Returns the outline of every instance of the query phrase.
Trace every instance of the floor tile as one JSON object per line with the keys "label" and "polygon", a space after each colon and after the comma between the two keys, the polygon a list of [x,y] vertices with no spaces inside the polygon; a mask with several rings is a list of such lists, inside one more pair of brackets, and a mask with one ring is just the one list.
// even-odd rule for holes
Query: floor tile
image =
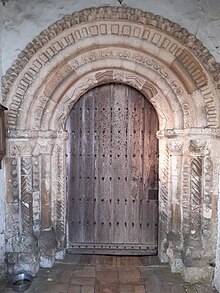
{"label": "floor tile", "polygon": [[80,293],[95,293],[94,288],[94,286],[82,286],[82,292]]}
{"label": "floor tile", "polygon": [[119,277],[118,279],[119,274],[117,270],[115,271],[109,270],[103,269],[105,270],[100,270],[96,271],[96,281],[100,282],[101,283],[110,283],[108,284],[117,283],[119,281]]}
{"label": "floor tile", "polygon": [[135,292],[134,289],[135,291],[134,287],[135,288],[133,285],[121,284],[120,284],[120,293],[134,293]]}
{"label": "floor tile", "polygon": [[119,282],[123,284],[141,284],[141,276],[139,271],[134,269],[124,269],[119,270]]}
{"label": "floor tile", "polygon": [[71,285],[86,285],[91,286],[95,284],[95,278],[77,277],[73,277],[70,282],[71,282]]}
{"label": "floor tile", "polygon": [[[158,263],[158,258],[154,257],[105,256],[99,255],[68,255],[63,262],[57,262],[52,269],[40,269],[26,293],[187,293],[212,293],[217,292],[209,286],[202,284],[192,285],[184,282],[180,274],[171,273],[169,266]],[[12,293],[14,292],[5,281],[0,283],[0,293]]]}
{"label": "floor tile", "polygon": [[81,293],[81,290],[82,286],[74,285],[70,285],[67,292],[70,293]]}
{"label": "floor tile", "polygon": [[98,282],[95,286],[95,293],[120,293],[120,285],[118,284],[102,284],[104,283],[98,284]]}
{"label": "floor tile", "polygon": [[95,277],[95,270],[96,269],[92,268],[87,269],[89,268],[85,269],[81,269],[73,270],[72,275],[72,277],[81,277],[90,278]]}

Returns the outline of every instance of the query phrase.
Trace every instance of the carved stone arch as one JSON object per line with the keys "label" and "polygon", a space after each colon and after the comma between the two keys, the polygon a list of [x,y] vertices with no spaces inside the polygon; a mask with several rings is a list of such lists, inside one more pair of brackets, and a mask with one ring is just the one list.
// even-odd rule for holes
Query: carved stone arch
{"label": "carved stone arch", "polygon": [[[67,16],[45,30],[29,44],[19,55],[19,57],[8,71],[3,79],[3,97],[7,106],[9,106],[13,116],[15,115],[24,98],[26,90],[28,89],[30,84],[38,83],[39,75],[42,76],[42,69],[49,68],[53,68],[55,57],[69,50],[77,54],[92,46],[103,45],[104,39],[107,43],[116,44],[120,44],[125,47],[127,46],[138,47],[143,53],[147,52],[155,56],[169,66],[185,85],[187,90],[191,94],[199,91],[202,97],[199,97],[200,102],[204,101],[207,120],[207,127],[217,127],[219,124],[219,104],[216,91],[219,87],[219,65],[215,63],[213,58],[196,38],[178,25],[160,17],[152,14],[129,8],[119,8],[105,7],[88,9]],[[144,56],[135,56],[136,63],[144,62]],[[7,96],[11,96],[14,103],[11,103]],[[94,58],[92,52],[90,58]],[[86,44],[81,45],[84,40]],[[121,58],[127,57],[122,55]]]}
{"label": "carved stone arch", "polygon": [[[123,69],[117,65],[118,59],[114,60],[111,60],[111,66],[100,66],[99,62],[93,64],[96,68],[92,71],[84,66],[80,69],[84,72],[76,75],[74,74],[67,77],[57,85],[50,98],[45,96],[45,89],[47,89],[48,85],[47,83],[39,90],[35,100],[30,104],[29,113],[33,112],[33,114],[29,116],[25,124],[22,124],[22,128],[28,128],[33,123],[33,129],[39,129],[64,130],[65,120],[72,106],[85,92],[94,87],[101,84],[114,82],[124,83],[134,87],[143,93],[155,107],[160,121],[160,129],[173,128],[179,129],[184,127],[184,119],[186,125],[190,120],[185,117],[177,95],[173,90],[169,84],[160,79],[160,75],[150,70],[148,72],[144,73],[142,68],[138,65],[136,65],[136,71],[132,70],[127,62],[124,62],[125,68]],[[187,93],[183,99],[186,104],[188,97]],[[48,80],[54,80],[53,74]],[[182,95],[183,90],[180,88],[179,90]],[[151,75],[151,80],[147,77]],[[138,73],[142,70],[142,74]],[[157,79],[157,85],[155,82]]]}
{"label": "carved stone arch", "polygon": [[[211,275],[211,269],[205,265],[203,270],[199,265],[212,258],[215,253],[215,225],[216,218],[215,209],[217,194],[214,188],[207,190],[203,187],[209,177],[209,186],[216,186],[218,166],[214,163],[219,159],[215,148],[219,143],[219,113],[220,67],[199,40],[178,25],[158,16],[135,9],[124,7],[102,7],[88,9],[66,16],[46,29],[29,44],[21,53],[3,78],[3,100],[9,110],[7,114],[8,146],[8,154],[6,168],[13,177],[12,168],[22,168],[21,172],[16,170],[19,191],[13,201],[21,201],[20,214],[23,220],[22,225],[14,228],[29,236],[34,233],[38,238],[38,246],[40,250],[40,265],[45,266],[52,265],[55,257],[60,258],[65,251],[65,232],[66,194],[65,179],[66,175],[65,164],[65,141],[67,137],[65,130],[66,119],[73,104],[89,89],[103,83],[118,82],[133,86],[143,93],[155,107],[160,121],[160,130],[157,135],[160,140],[160,212],[159,252],[161,260],[170,262],[173,271],[181,271],[189,281],[196,277],[191,276],[192,270],[197,270],[197,280]],[[10,245],[20,247],[22,241],[18,238]],[[8,224],[13,216],[9,213],[7,217]],[[196,245],[203,245],[199,253]],[[211,163],[211,168],[207,169],[207,162]],[[11,188],[8,183],[7,190],[8,195]],[[32,199],[36,204],[32,211]],[[26,193],[25,185],[30,187]],[[34,270],[30,260],[30,269]],[[215,147],[210,143],[215,141]]]}

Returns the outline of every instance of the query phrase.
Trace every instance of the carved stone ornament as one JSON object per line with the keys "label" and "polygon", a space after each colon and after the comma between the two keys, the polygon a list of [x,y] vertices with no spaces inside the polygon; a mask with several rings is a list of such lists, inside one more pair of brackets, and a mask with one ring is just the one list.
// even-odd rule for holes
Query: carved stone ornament
{"label": "carved stone ornament", "polygon": [[[215,177],[213,157],[208,152],[208,142],[220,138],[219,117],[220,66],[199,40],[179,25],[159,16],[136,9],[124,7],[102,7],[87,9],[66,16],[43,31],[23,50],[3,78],[2,94],[8,108],[7,117],[7,147],[6,169],[11,183],[6,184],[7,196],[14,206],[7,205],[6,218],[7,236],[10,240],[6,251],[12,251],[11,247],[15,247],[17,242],[12,230],[21,231],[14,224],[11,228],[11,219],[21,222],[24,235],[36,234],[52,227],[51,237],[53,245],[51,254],[54,258],[55,242],[59,253],[65,252],[67,203],[66,195],[66,142],[69,134],[65,131],[67,118],[73,106],[86,91],[99,85],[109,83],[124,83],[137,89],[152,103],[158,115],[159,127],[157,134],[159,140],[159,196],[159,231],[158,239],[159,253],[166,262],[172,254],[170,261],[173,272],[176,261],[181,257],[175,255],[171,248],[175,246],[182,247],[185,238],[189,237],[192,245],[200,243],[204,217],[213,223],[210,227],[217,227],[211,209]],[[40,257],[45,256],[49,244],[44,241],[47,233],[41,233],[41,245],[44,249]],[[175,228],[178,232],[183,231],[184,236],[180,239],[170,237],[170,232]],[[205,253],[212,258],[213,250],[206,251],[201,246],[201,256]],[[171,225],[176,218],[181,222],[178,229]],[[165,251],[171,242],[170,255]],[[178,209],[183,210],[183,217],[179,217]],[[23,218],[19,220],[19,211]],[[216,228],[211,228],[213,235]]]}
{"label": "carved stone ornament", "polygon": [[168,140],[167,146],[169,151],[171,155],[182,155],[183,150],[184,142],[180,140],[170,140],[169,142]]}
{"label": "carved stone ornament", "polygon": [[[19,54],[18,58],[8,70],[3,80],[3,96],[5,97],[10,87],[26,64],[27,64],[31,57],[50,41],[56,37],[61,33],[77,24],[82,23],[80,24],[101,20],[110,20],[114,21],[119,19],[129,21],[134,21],[138,24],[153,27],[159,31],[162,31],[171,35],[186,46],[194,54],[195,54],[200,61],[211,74],[213,79],[217,84],[220,90],[220,65],[215,62],[214,58],[198,39],[193,35],[176,23],[174,23],[160,16],[157,16],[148,12],[147,13],[137,9],[122,7],[101,7],[99,8],[89,8],[82,11],[67,15],[46,29],[37,37]],[[91,34],[97,34],[95,26],[93,33],[91,30]],[[128,31],[123,33],[131,34],[128,27]],[[138,35],[138,29],[133,33]],[[103,25],[103,34],[106,28]],[[155,42],[157,36],[155,36]]]}
{"label": "carved stone ornament", "polygon": [[40,154],[47,155],[51,155],[55,144],[55,140],[51,140],[45,139],[47,140],[41,140],[37,142],[36,147],[34,153],[35,155]]}
{"label": "carved stone ornament", "polygon": [[27,140],[9,140],[8,143],[8,152],[9,156],[13,157],[14,156],[31,156],[33,153],[34,149],[36,146],[36,141],[32,141],[25,139]]}
{"label": "carved stone ornament", "polygon": [[205,149],[206,149],[207,142],[203,140],[199,140],[193,139],[194,140],[190,140],[189,151],[195,154],[199,154],[200,155],[205,153]]}
{"label": "carved stone ornament", "polygon": [[[46,77],[47,83],[32,111],[36,121],[37,127],[46,126],[45,119],[54,109],[53,99],[48,98],[63,80],[74,79],[83,67],[82,73],[85,88],[86,82],[86,72],[94,71],[97,67],[104,66],[110,67],[117,63],[128,72],[129,65],[133,64],[130,70],[137,66],[142,69],[136,72],[137,78],[153,71],[152,81],[161,82],[160,87],[161,92],[166,92],[180,109],[173,110],[174,104],[170,103],[171,112],[178,117],[184,116],[177,127],[218,127],[219,122],[217,94],[215,90],[220,89],[220,67],[199,40],[177,24],[158,16],[135,9],[124,7],[101,7],[87,9],[66,16],[43,31],[20,53],[17,59],[7,71],[2,81],[2,93],[3,99],[9,107],[8,124],[11,128],[18,128],[18,121],[23,119],[19,112],[25,100],[29,88],[35,91],[40,83],[34,81],[41,76],[46,64],[52,64]],[[194,99],[195,107],[198,117],[192,118],[194,111],[188,111],[191,107],[190,103],[184,99],[185,91],[190,95],[199,90],[203,98],[204,109],[196,106],[198,100]],[[155,54],[154,58],[151,58],[147,48],[151,44],[157,50],[164,50],[163,54]],[[114,44],[114,52],[109,48],[109,44],[103,42],[107,35]],[[94,48],[93,35],[102,45],[104,49]],[[146,50],[141,53],[139,43],[146,44]],[[91,87],[98,85],[98,80],[91,79]],[[163,118],[162,128],[167,127],[167,118]],[[71,59],[71,52],[78,52],[78,56]],[[62,62],[58,63],[58,54],[62,54]],[[79,53],[79,42],[83,42]],[[165,59],[166,53],[169,57],[170,62]],[[201,122],[201,114],[205,122]],[[172,68],[172,75],[168,72]],[[201,125],[192,125],[197,122]],[[161,81],[156,75],[161,76]],[[52,71],[52,67],[58,69]]]}

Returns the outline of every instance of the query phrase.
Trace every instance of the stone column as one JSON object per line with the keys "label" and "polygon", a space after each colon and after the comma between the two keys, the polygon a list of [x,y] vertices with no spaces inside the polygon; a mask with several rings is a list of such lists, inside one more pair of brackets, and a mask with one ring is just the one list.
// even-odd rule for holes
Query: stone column
{"label": "stone column", "polygon": [[168,150],[165,139],[163,139],[163,136],[158,136],[159,140],[160,138],[159,145],[159,151],[160,155],[159,162],[159,231],[158,240],[159,244],[158,251],[159,257],[162,262],[168,262],[169,260],[166,254],[167,245],[167,236],[169,231],[170,223],[170,219],[169,206],[170,204],[168,191],[169,171],[169,155]]}
{"label": "stone column", "polygon": [[184,265],[188,267],[196,266],[198,263],[197,259],[199,258],[199,250],[201,253],[202,245],[202,212],[203,190],[203,181],[204,159],[206,142],[201,140],[191,139],[189,143],[188,151],[186,155],[188,163],[188,172],[189,176],[188,181],[189,186],[188,203],[188,214],[184,214],[184,220],[188,220],[188,227],[184,231],[184,250],[183,257]]}
{"label": "stone column", "polygon": [[53,209],[52,213],[54,220],[54,225],[56,237],[57,250],[56,253],[56,259],[63,259],[65,255],[66,249],[66,175],[66,171],[67,167],[66,162],[66,141],[68,137],[68,132],[57,132],[57,138],[55,142],[54,149],[52,157],[52,171],[53,169],[52,176],[52,203]]}
{"label": "stone column", "polygon": [[[8,156],[6,160],[6,168],[8,175],[8,180],[10,181],[7,185],[7,215],[6,224],[9,228],[10,234],[6,236],[10,238],[10,245],[8,242],[7,251],[7,259],[9,266],[9,271],[16,271],[25,270],[35,275],[39,267],[39,256],[37,244],[37,240],[33,232],[33,178],[32,174],[33,170],[32,168],[33,164],[32,159],[33,151],[35,147],[35,141],[30,139],[18,139],[14,140],[8,140]],[[11,224],[14,228],[10,228]]]}
{"label": "stone column", "polygon": [[184,145],[182,137],[177,137],[174,139],[169,139],[167,142],[167,147],[169,151],[170,161],[169,180],[170,202],[170,214],[171,212],[170,230],[168,234],[168,245],[167,254],[170,260],[171,268],[172,272],[181,272],[182,268],[182,255],[181,255],[183,247],[182,230],[182,206],[181,208],[182,201],[181,178],[182,169],[182,165],[183,145]]}
{"label": "stone column", "polygon": [[213,193],[213,171],[212,154],[210,149],[211,143],[211,135],[206,137],[203,135],[202,130],[198,129],[196,135],[192,135],[189,137],[188,148],[185,154],[185,163],[184,168],[187,168],[187,172],[184,171],[184,179],[183,183],[184,195],[183,210],[185,210],[183,217],[183,228],[184,248],[182,253],[183,261],[183,273],[185,280],[190,282],[195,281],[210,282],[213,275],[213,268],[209,264],[211,261],[211,257],[213,246],[213,225],[215,221],[213,217],[212,202],[214,200]]}
{"label": "stone column", "polygon": [[52,267],[55,259],[56,243],[55,233],[53,228],[51,216],[51,207],[52,203],[51,200],[52,188],[51,175],[53,171],[51,167],[51,161],[52,153],[54,145],[54,139],[46,138],[42,139],[39,139],[37,143],[37,152],[40,158],[41,180],[41,229],[40,234],[38,238],[38,242],[40,250],[40,263],[41,267]]}
{"label": "stone column", "polygon": [[182,262],[181,253],[182,249],[181,222],[182,217],[181,202],[181,177],[182,163],[183,145],[184,145],[181,131],[177,135],[175,130],[166,130],[158,132],[157,136],[159,140],[160,155],[159,172],[159,226],[159,256],[162,262],[170,262],[171,264],[172,271],[177,272],[181,271],[182,267]]}

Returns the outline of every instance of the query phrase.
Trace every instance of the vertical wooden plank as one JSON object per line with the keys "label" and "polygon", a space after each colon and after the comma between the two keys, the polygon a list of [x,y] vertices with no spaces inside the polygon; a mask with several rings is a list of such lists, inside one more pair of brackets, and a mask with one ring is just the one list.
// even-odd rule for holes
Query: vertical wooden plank
{"label": "vertical wooden plank", "polygon": [[78,101],[74,108],[71,112],[70,120],[70,124],[71,150],[70,156],[71,164],[70,170],[71,174],[69,179],[70,181],[70,185],[69,192],[71,199],[72,204],[72,208],[69,208],[70,219],[69,224],[71,223],[69,229],[70,229],[69,233],[71,242],[78,242],[82,241],[81,229],[82,221],[82,211],[81,198],[80,187],[81,189],[80,182],[80,149],[81,145],[80,140],[81,119],[81,114],[79,110],[81,106],[81,101]]}
{"label": "vertical wooden plank", "polygon": [[[76,214],[72,213],[72,208],[74,208],[75,210],[77,202],[76,198],[74,198],[74,188],[78,188],[78,181],[76,177],[74,175],[72,171],[72,167],[74,166],[78,172],[78,165],[79,167],[77,154],[78,152],[78,143],[76,146],[75,142],[75,138],[78,142],[77,135],[79,134],[75,132],[76,122],[78,117],[77,116],[78,111],[76,111],[74,106],[74,108],[70,113],[70,115],[69,120],[67,124],[69,136],[69,147],[70,151],[67,155],[67,161],[69,171],[68,178],[68,186],[69,202],[72,204],[67,206],[68,210],[69,218],[70,218],[68,222],[69,226],[68,228],[69,232],[69,238],[70,242],[74,242],[74,237],[78,238],[77,235],[77,223],[78,221],[76,217]],[[72,207],[71,209],[70,207],[71,205]]]}
{"label": "vertical wooden plank", "polygon": [[99,234],[98,236],[99,228],[99,221],[100,223],[99,216],[99,204],[98,206],[99,200],[99,152],[99,148],[98,127],[98,116],[99,118],[98,111],[98,88],[93,89],[94,109],[94,189],[93,208],[92,206],[94,213],[93,231],[94,237],[94,246],[99,240]]}
{"label": "vertical wooden plank", "polygon": [[83,99],[78,100],[78,110],[79,114],[78,125],[78,129],[76,129],[76,132],[78,132],[78,144],[79,144],[78,148],[79,166],[79,171],[77,175],[76,173],[76,176],[78,180],[78,188],[76,192],[75,193],[77,200],[77,206],[78,212],[77,210],[78,218],[78,224],[77,233],[79,238],[78,238],[76,242],[78,242],[82,243],[83,239],[84,219],[84,199],[85,195],[84,188],[84,178],[83,174],[85,166],[83,158],[83,147],[82,143],[83,137],[83,128],[84,122],[82,114],[82,107]]}
{"label": "vertical wooden plank", "polygon": [[142,157],[141,159],[142,151],[142,132],[141,132],[143,125],[142,110],[143,96],[136,91],[131,89],[129,97],[129,148],[130,152],[129,157],[129,164],[130,176],[129,180],[130,184],[131,204],[131,212],[130,210],[132,221],[130,227],[131,233],[130,237],[132,237],[131,241],[134,241],[134,243],[139,243],[140,238],[139,234],[140,228],[140,218],[139,220],[140,209],[142,206],[142,199],[140,194],[142,183]]}
{"label": "vertical wooden plank", "polygon": [[128,136],[128,132],[129,110],[129,96],[131,88],[125,85],[123,85],[124,89],[123,91],[124,97],[123,105],[121,105],[123,113],[123,120],[124,120],[122,132],[123,142],[124,148],[122,160],[124,160],[124,170],[122,170],[122,180],[121,184],[123,185],[124,199],[124,230],[125,228],[124,236],[124,240],[125,246],[126,248],[126,244],[130,244],[135,242],[130,240],[131,236],[131,232],[129,226],[131,225],[129,224],[131,220],[130,215],[131,205],[130,207],[131,199],[131,194],[129,184],[129,177],[130,173],[129,166],[129,151]]}
{"label": "vertical wooden plank", "polygon": [[128,243],[137,243],[138,241],[137,236],[134,232],[137,227],[135,227],[135,220],[137,216],[135,213],[136,213],[138,205],[137,193],[135,192],[136,190],[134,187],[134,182],[133,178],[134,173],[131,169],[131,166],[133,154],[133,142],[134,144],[133,137],[134,128],[133,121],[133,117],[134,113],[133,109],[134,103],[133,99],[134,99],[130,89],[129,87],[127,95],[128,96],[127,107],[128,111],[127,116],[128,121],[127,122],[127,150],[126,154],[127,160],[127,169],[130,171],[127,173],[127,177],[128,195],[128,200],[126,212],[126,217],[128,220],[128,231],[131,231],[128,235],[128,240],[127,238]]}
{"label": "vertical wooden plank", "polygon": [[159,128],[158,121],[155,109],[153,107],[150,103],[151,102],[146,101],[148,105],[144,108],[148,109],[147,114],[149,118],[148,117],[149,133],[149,150],[148,154],[149,162],[149,167],[150,171],[148,177],[148,182],[149,188],[154,189],[158,189],[158,162],[159,164],[158,157],[158,141],[156,136],[156,132],[157,132]]}
{"label": "vertical wooden plank", "polygon": [[94,211],[93,207],[94,199],[94,101],[93,94],[91,91],[87,93],[82,101],[83,105],[82,106],[83,126],[82,124],[83,134],[83,141],[82,143],[83,147],[82,158],[84,163],[82,165],[84,169],[83,170],[84,184],[85,192],[83,200],[83,211],[84,215],[83,228],[83,242],[88,243],[94,243],[94,235],[93,231],[94,223]]}
{"label": "vertical wooden plank", "polygon": [[151,110],[149,102],[146,99],[144,102],[144,124],[143,151],[144,154],[143,159],[143,184],[142,203],[140,203],[140,224],[141,222],[140,239],[141,243],[147,243],[149,242],[151,238],[150,227],[150,222],[149,218],[151,215],[151,211],[149,210],[150,206],[148,201],[149,179],[150,173],[155,171],[151,169],[150,164],[151,160],[150,155],[151,150],[149,149],[151,148],[150,143],[151,130],[150,125],[150,119],[154,119],[153,118],[151,114]]}
{"label": "vertical wooden plank", "polygon": [[98,88],[98,117],[97,126],[98,144],[99,158],[98,162],[99,174],[98,178],[99,190],[98,194],[99,218],[97,225],[98,225],[98,241],[101,243],[111,243],[112,239],[112,231],[111,208],[111,175],[110,156],[111,144],[110,146],[111,128],[111,118],[110,111],[111,103],[110,105],[111,89],[111,85],[104,85]]}
{"label": "vertical wooden plank", "polygon": [[127,228],[125,225],[125,202],[126,198],[124,190],[124,173],[126,164],[125,159],[126,151],[125,153],[126,135],[126,117],[124,111],[124,105],[126,100],[125,93],[125,87],[117,85],[112,85],[112,93],[113,91],[112,100],[112,135],[113,147],[112,151],[113,165],[113,203],[114,207],[113,224],[113,243],[124,243],[126,239],[125,238],[125,232]]}
{"label": "vertical wooden plank", "polygon": [[158,145],[156,135],[158,128],[158,122],[155,110],[148,100],[144,100],[144,135],[143,148],[144,152],[143,161],[143,203],[142,208],[143,210],[140,214],[142,223],[141,241],[143,242],[152,243],[155,238],[155,217],[154,213],[155,211],[154,207],[156,203],[151,201],[148,197],[149,189],[157,189],[158,179],[158,156],[157,158]]}

